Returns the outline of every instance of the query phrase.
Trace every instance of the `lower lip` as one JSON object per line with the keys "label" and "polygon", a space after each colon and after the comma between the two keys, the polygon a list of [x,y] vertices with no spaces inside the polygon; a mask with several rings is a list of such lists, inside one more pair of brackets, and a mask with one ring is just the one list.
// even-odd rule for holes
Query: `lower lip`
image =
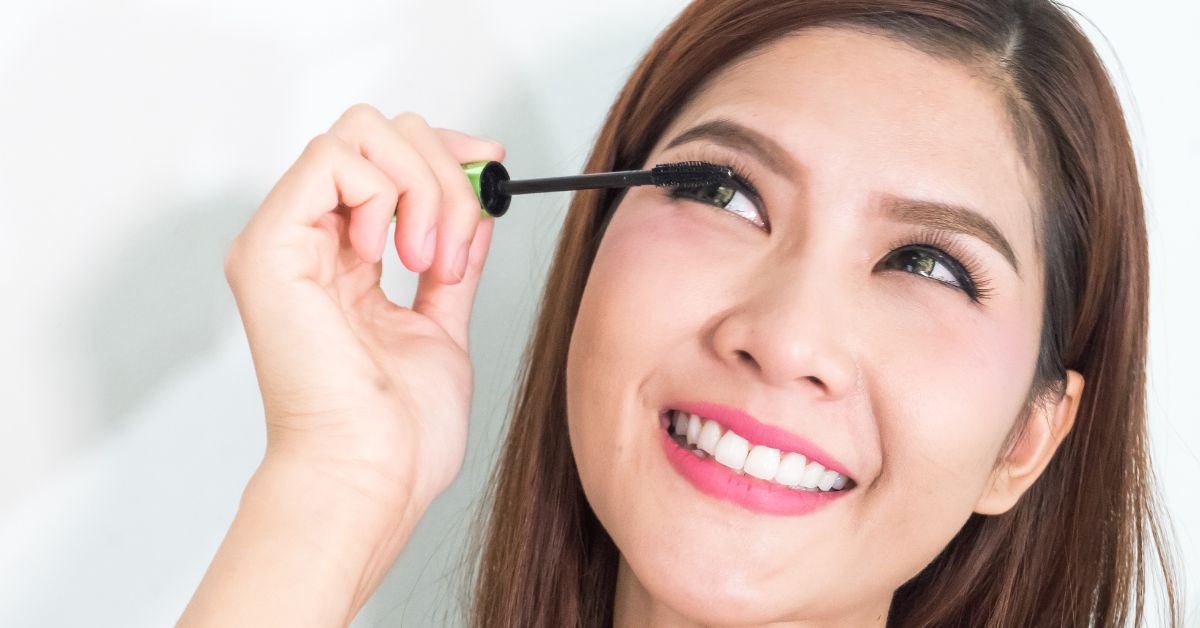
{"label": "lower lip", "polygon": [[793,516],[810,514],[850,492],[849,490],[822,492],[797,490],[737,472],[717,462],[710,455],[703,458],[677,444],[668,431],[659,426],[666,455],[674,469],[700,491],[715,498],[733,503],[758,513]]}

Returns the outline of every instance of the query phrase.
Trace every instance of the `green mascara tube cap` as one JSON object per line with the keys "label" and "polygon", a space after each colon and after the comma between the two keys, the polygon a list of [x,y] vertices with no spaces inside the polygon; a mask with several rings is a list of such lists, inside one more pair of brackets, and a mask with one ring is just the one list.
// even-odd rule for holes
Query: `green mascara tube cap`
{"label": "green mascara tube cap", "polygon": [[[511,195],[501,192],[500,187],[501,182],[511,180],[507,170],[499,161],[477,161],[461,165],[471,184],[477,198],[480,202],[482,217],[500,217],[507,211],[511,200]],[[392,216],[392,223],[396,221],[396,215]]]}

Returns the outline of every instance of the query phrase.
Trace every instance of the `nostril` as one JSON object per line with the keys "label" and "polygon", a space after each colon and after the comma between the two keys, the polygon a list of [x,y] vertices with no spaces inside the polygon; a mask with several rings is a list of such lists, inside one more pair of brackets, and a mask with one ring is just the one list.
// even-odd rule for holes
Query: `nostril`
{"label": "nostril", "polygon": [[743,350],[736,350],[736,354],[739,361],[740,362],[747,364],[757,369],[758,365],[755,359],[747,352]]}

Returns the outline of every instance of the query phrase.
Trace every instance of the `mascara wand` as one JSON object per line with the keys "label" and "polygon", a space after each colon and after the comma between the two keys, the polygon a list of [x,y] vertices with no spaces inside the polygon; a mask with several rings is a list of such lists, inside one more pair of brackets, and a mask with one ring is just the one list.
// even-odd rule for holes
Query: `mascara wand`
{"label": "mascara wand", "polygon": [[732,168],[699,161],[691,161],[656,165],[653,169],[637,171],[621,171],[535,179],[511,180],[505,167],[498,161],[480,161],[463,165],[464,171],[470,180],[480,202],[482,210],[487,216],[500,217],[507,211],[512,195],[603,188],[619,188],[647,185],[678,187],[698,187],[730,180],[733,176]]}

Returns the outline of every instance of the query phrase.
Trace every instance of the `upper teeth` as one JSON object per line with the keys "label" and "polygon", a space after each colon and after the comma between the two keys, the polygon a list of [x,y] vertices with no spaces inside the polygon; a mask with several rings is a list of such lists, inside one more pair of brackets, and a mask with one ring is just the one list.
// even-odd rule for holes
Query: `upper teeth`
{"label": "upper teeth", "polygon": [[745,439],[731,430],[725,430],[715,421],[675,410],[671,412],[674,434],[685,437],[688,445],[693,445],[715,458],[717,462],[736,471],[793,488],[827,491],[844,489],[849,479],[834,471],[825,469],[823,465],[815,461],[808,461],[804,455],[792,452],[784,453],[777,449],[759,445],[752,445]]}

